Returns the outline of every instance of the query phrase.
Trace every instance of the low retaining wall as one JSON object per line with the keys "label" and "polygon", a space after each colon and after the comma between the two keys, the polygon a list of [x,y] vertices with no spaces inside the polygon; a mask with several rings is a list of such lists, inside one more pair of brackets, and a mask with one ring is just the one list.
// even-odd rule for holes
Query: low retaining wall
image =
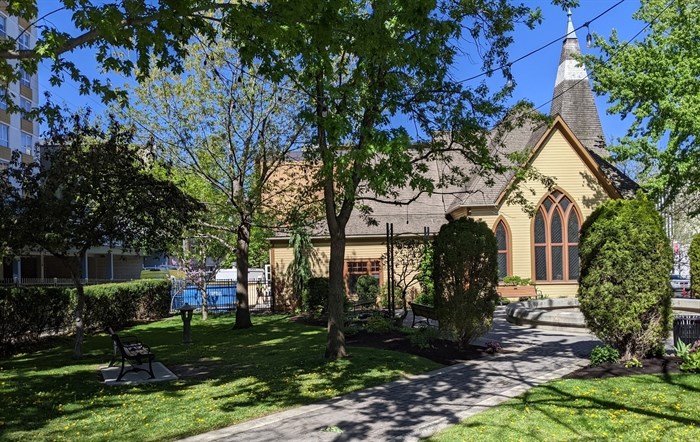
{"label": "low retaining wall", "polygon": [[[552,299],[534,300],[509,304],[506,308],[506,319],[510,322],[517,325],[554,330],[562,330],[572,332],[589,333],[583,315],[578,308],[579,303],[577,298],[556,298]],[[675,315],[700,314],[700,299],[694,299],[672,298],[672,307]]]}

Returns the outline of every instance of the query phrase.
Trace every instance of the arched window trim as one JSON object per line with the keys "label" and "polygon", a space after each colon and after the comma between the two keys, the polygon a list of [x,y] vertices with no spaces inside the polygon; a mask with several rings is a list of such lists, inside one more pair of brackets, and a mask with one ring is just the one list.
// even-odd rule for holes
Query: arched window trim
{"label": "arched window trim", "polygon": [[[507,267],[506,272],[506,276],[513,276],[512,265],[512,236],[510,228],[508,223],[502,215],[497,218],[492,227],[492,232],[493,230],[495,236],[499,224],[502,224],[504,227],[506,238],[506,252],[505,250]],[[499,255],[501,252],[499,250]]]}
{"label": "arched window trim", "polygon": [[[579,242],[569,242],[568,232],[570,215],[576,216],[579,232],[582,224],[582,215],[575,200],[566,192],[559,188],[554,188],[552,192],[544,196],[539,202],[535,213],[541,213],[544,219],[545,237],[545,243],[536,243],[535,228],[536,215],[532,218],[531,227],[531,255],[532,263],[531,268],[533,281],[542,282],[551,282],[568,283],[575,282],[578,278],[571,278],[569,274],[569,246],[578,246]],[[554,279],[552,272],[552,246],[562,246],[562,279]],[[562,242],[553,245],[551,235],[551,223],[552,217],[555,211],[559,212],[562,225]],[[537,279],[536,247],[540,247],[544,246],[546,253],[546,279]],[[570,203],[566,209],[562,210],[560,203],[564,197],[568,199]],[[544,203],[548,198],[554,203],[548,211],[544,206]],[[560,194],[555,196],[556,191]]]}

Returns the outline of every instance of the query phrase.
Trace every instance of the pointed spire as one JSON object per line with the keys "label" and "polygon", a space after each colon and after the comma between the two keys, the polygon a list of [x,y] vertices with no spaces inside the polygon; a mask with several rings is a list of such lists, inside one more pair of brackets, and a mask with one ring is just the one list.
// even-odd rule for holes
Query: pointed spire
{"label": "pointed spire", "polygon": [[560,115],[566,122],[585,147],[595,150],[600,154],[604,153],[597,149],[604,140],[602,128],[598,112],[585,68],[574,56],[581,54],[579,44],[573,23],[570,9],[567,13],[567,35],[564,40],[555,82],[554,92],[550,112],[550,116]]}
{"label": "pointed spire", "polygon": [[577,37],[575,33],[575,29],[573,25],[571,8],[568,8],[567,13],[568,20],[567,29],[567,38],[571,38],[576,39]]}

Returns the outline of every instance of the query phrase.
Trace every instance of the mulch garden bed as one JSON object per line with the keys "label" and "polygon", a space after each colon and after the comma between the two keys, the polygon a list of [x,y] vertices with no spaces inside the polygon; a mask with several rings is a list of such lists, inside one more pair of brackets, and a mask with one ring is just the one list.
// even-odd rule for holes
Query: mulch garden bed
{"label": "mulch garden bed", "polygon": [[453,365],[468,360],[473,360],[488,355],[484,347],[470,345],[464,348],[460,348],[454,342],[442,340],[436,340],[431,348],[419,348],[412,345],[409,336],[403,333],[396,331],[391,332],[373,333],[361,332],[346,337],[346,343],[351,347],[355,346],[376,348],[402,352],[417,355],[445,365]]}
{"label": "mulch garden bed", "polygon": [[582,379],[605,378],[643,374],[660,375],[674,374],[681,373],[680,366],[681,360],[674,356],[667,356],[662,358],[655,358],[643,359],[640,361],[643,366],[626,368],[623,363],[605,363],[595,367],[584,367],[573,372],[563,378],[578,379]]}

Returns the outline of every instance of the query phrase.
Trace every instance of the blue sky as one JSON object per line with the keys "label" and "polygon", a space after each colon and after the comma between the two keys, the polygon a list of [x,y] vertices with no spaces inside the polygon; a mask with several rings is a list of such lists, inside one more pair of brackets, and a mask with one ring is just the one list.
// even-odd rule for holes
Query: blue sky
{"label": "blue sky", "polygon": [[[549,104],[545,104],[551,99],[561,48],[561,40],[566,32],[567,14],[559,7],[552,6],[548,0],[521,0],[531,6],[539,6],[543,12],[543,22],[534,30],[530,30],[523,26],[517,29],[514,35],[515,41],[510,50],[512,61],[555,40],[560,40],[512,65],[512,74],[517,85],[512,100],[528,99],[537,106],[544,105],[541,109],[545,113],[549,111]],[[605,37],[609,36],[612,29],[616,28],[620,37],[624,40],[631,39],[644,25],[632,19],[632,15],[639,7],[639,0],[624,0],[621,4],[591,23],[590,31]],[[65,102],[72,109],[88,106],[100,113],[106,108],[97,97],[79,95],[76,85],[68,83],[60,87],[50,87],[48,83],[48,64],[44,63],[39,72],[39,82],[42,90],[48,90],[52,93],[54,101],[61,103]],[[580,0],[580,6],[572,11],[574,26],[577,27],[597,16],[620,1],[618,0]],[[598,97],[597,102],[605,134],[608,141],[624,135],[628,124],[616,115],[606,115],[607,106],[605,97]],[[94,60],[90,51],[82,50],[70,55],[71,59],[77,62],[91,75],[101,75],[95,68]],[[455,78],[462,79],[471,77],[481,72],[478,62],[471,63],[465,60],[453,69]],[[61,6],[59,0],[39,0],[40,16]],[[47,18],[51,23],[67,29],[70,24],[65,14],[57,13]],[[597,48],[588,49],[585,44],[586,28],[576,31],[583,53],[597,53]],[[501,86],[504,81],[498,74],[490,79],[486,79],[487,83]],[[121,83],[124,79],[112,76],[113,85]],[[468,84],[476,86],[484,77],[470,81]]]}

